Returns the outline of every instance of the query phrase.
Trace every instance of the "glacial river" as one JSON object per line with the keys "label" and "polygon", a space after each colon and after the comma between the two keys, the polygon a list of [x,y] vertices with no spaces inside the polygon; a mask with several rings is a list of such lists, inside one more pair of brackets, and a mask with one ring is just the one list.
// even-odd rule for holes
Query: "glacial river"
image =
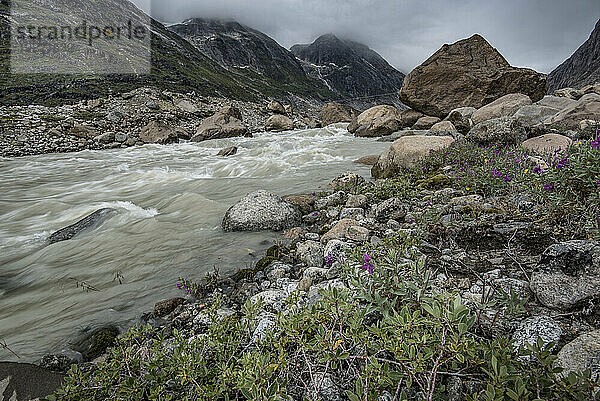
{"label": "glacial river", "polygon": [[[224,274],[253,265],[264,250],[278,237],[278,233],[224,233],[220,227],[221,220],[227,209],[248,192],[264,188],[280,195],[309,192],[325,187],[329,181],[341,172],[352,171],[368,177],[370,168],[352,163],[361,156],[382,153],[390,144],[351,136],[341,124],[327,128],[279,133],[261,133],[252,138],[239,138],[162,146],[154,145],[124,149],[46,155],[0,160],[0,342],[4,342],[26,362],[37,361],[44,353],[61,351],[82,330],[109,323],[125,328],[160,300],[182,295],[176,288],[178,276],[200,281],[215,266]],[[45,241],[50,234],[103,207],[117,208],[120,213],[93,231],[85,233],[71,240],[45,246]],[[233,145],[240,147],[236,156],[225,158],[215,156],[219,149]],[[0,346],[0,361],[18,359]]]}

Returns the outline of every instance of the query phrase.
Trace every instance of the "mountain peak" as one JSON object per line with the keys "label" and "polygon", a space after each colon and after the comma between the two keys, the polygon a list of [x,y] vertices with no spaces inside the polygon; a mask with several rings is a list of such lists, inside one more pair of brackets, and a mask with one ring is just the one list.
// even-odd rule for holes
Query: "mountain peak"
{"label": "mountain peak", "polygon": [[310,75],[326,82],[329,87],[341,94],[359,97],[377,95],[396,92],[401,86],[405,75],[395,69],[377,53],[364,44],[345,39],[341,39],[333,33],[328,33],[320,36],[310,44],[300,44],[292,46],[291,51],[294,55],[304,62],[304,69]]}

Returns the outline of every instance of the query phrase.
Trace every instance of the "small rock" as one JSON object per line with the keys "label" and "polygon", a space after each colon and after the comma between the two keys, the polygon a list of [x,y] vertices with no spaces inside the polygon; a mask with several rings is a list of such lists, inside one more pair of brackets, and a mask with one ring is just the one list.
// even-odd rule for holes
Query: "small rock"
{"label": "small rock", "polygon": [[287,297],[286,291],[281,290],[267,290],[259,293],[251,297],[250,300],[253,303],[257,303],[262,300],[263,307],[266,311],[275,313],[281,311],[283,306],[283,303]]}
{"label": "small rock", "polygon": [[512,340],[512,344],[515,350],[517,350],[521,347],[525,347],[528,345],[535,345],[540,338],[545,344],[553,343],[557,344],[561,337],[562,331],[559,325],[552,318],[545,316],[530,317],[521,323],[521,324],[514,334]]}
{"label": "small rock", "polygon": [[318,242],[314,241],[305,241],[297,245],[296,254],[301,262],[309,266],[321,267],[324,263],[323,254],[324,248],[322,244]]}
{"label": "small rock", "polygon": [[266,339],[272,331],[276,326],[275,320],[276,316],[270,312],[262,314],[255,330],[253,334],[251,342],[254,343],[258,343]]}
{"label": "small rock", "polygon": [[342,219],[335,225],[324,235],[322,236],[321,241],[323,243],[327,243],[333,239],[340,239],[345,238],[347,234],[350,227],[359,225],[355,220],[349,219]]}
{"label": "small rock", "polygon": [[198,330],[206,330],[213,322],[217,323],[231,316],[235,315],[236,312],[234,310],[227,308],[221,308],[216,311],[214,316],[212,316],[210,311],[206,310],[203,310],[198,313],[194,319],[193,322],[194,327]]}
{"label": "small rock", "polygon": [[312,284],[316,284],[321,282],[327,279],[327,277],[328,269],[324,268],[316,267],[309,267],[304,271],[303,276],[305,278],[310,278]]}
{"label": "small rock", "polygon": [[329,183],[329,187],[335,190],[337,190],[357,187],[365,183],[365,179],[361,176],[354,173],[345,173],[340,175],[334,179]]}
{"label": "small rock", "polygon": [[224,157],[228,157],[237,154],[238,149],[236,146],[232,146],[220,150],[217,155],[217,156]]}
{"label": "small rock", "polygon": [[270,112],[278,114],[286,114],[286,111],[284,107],[280,102],[273,100],[271,101],[270,101],[266,109]]}
{"label": "small rock", "polygon": [[114,137],[115,142],[124,143],[128,140],[128,135],[122,132],[117,132]]}
{"label": "small rock", "polygon": [[600,375],[600,329],[580,336],[571,342],[564,346],[557,356],[556,365],[564,369],[561,375],[565,376],[572,372],[575,373],[580,373],[590,368],[595,379]]}
{"label": "small rock", "polygon": [[155,304],[153,313],[157,317],[162,317],[167,315],[174,311],[177,307],[181,305],[185,302],[185,298],[173,298],[161,301],[160,301]]}
{"label": "small rock", "polygon": [[346,237],[347,239],[359,242],[363,242],[368,241],[370,235],[370,231],[366,228],[358,226],[353,226],[348,229],[348,234],[347,232]]}
{"label": "small rock", "polygon": [[272,116],[266,121],[265,126],[265,131],[286,131],[294,129],[294,122],[289,118],[283,115],[276,114]]}
{"label": "small rock", "polygon": [[375,216],[377,220],[382,221],[386,221],[390,219],[393,219],[397,221],[403,221],[407,213],[405,205],[397,198],[390,198],[378,204],[375,209]]}
{"label": "small rock", "polygon": [[523,142],[522,145],[523,149],[532,150],[538,153],[548,154],[558,150],[566,150],[570,147],[572,143],[571,139],[565,136],[558,134],[546,134],[533,138],[529,139]]}
{"label": "small rock", "polygon": [[346,194],[342,190],[323,198],[318,199],[315,203],[315,209],[325,209],[331,207],[338,206],[344,204]]}
{"label": "small rock", "polygon": [[430,132],[439,133],[444,133],[457,134],[458,132],[454,125],[453,126],[452,122],[445,120],[447,121],[442,121],[435,124],[430,128]]}
{"label": "small rock", "polygon": [[358,220],[364,217],[364,210],[361,208],[343,208],[340,213],[340,219],[351,219]]}
{"label": "small rock", "polygon": [[351,195],[349,196],[345,206],[348,208],[364,208],[366,207],[368,203],[368,198],[364,195],[361,194],[357,195]]}
{"label": "small rock", "polygon": [[570,310],[600,296],[600,247],[599,242],[579,240],[573,240],[552,245],[545,250],[538,266],[531,278],[531,289],[542,304],[552,309],[565,310]]}
{"label": "small rock", "polygon": [[312,278],[310,277],[304,276],[300,281],[298,285],[298,291],[308,292],[313,283]]}
{"label": "small rock", "polygon": [[376,164],[378,159],[379,159],[379,155],[368,155],[370,156],[365,156],[361,158],[354,161],[354,163],[359,164],[367,165],[368,166],[372,166]]}
{"label": "small rock", "polygon": [[357,117],[359,113],[351,107],[339,104],[340,103],[331,102],[323,106],[321,113],[322,126],[325,127],[331,124],[342,122],[351,122],[353,118]]}
{"label": "small rock", "polygon": [[297,208],[288,203],[278,196],[266,191],[257,191],[247,195],[236,204],[229,209],[223,219],[222,226],[225,231],[252,231],[269,230],[280,231],[301,225],[301,214]]}

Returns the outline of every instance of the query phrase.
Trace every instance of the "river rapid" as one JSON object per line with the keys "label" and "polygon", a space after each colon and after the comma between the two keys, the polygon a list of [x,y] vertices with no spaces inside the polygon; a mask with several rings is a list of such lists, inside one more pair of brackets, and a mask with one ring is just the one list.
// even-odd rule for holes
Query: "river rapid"
{"label": "river rapid", "polygon": [[[275,133],[259,133],[253,138],[238,138],[163,146],[151,145],[122,149],[46,155],[0,160],[0,342],[4,342],[26,362],[37,361],[44,353],[61,351],[82,330],[110,323],[126,328],[159,300],[181,295],[175,286],[179,277],[200,280],[215,267],[224,275],[252,265],[280,234],[268,232],[252,233],[224,233],[219,225],[227,209],[249,192],[265,189],[280,195],[311,192],[325,187],[332,178],[345,171],[353,171],[368,177],[370,168],[352,163],[356,158],[385,151],[390,145],[370,139],[354,137],[340,124],[328,128]],[[46,246],[45,241],[50,234],[101,208],[117,208],[119,213],[96,229],[70,240]],[[217,150],[228,146],[238,146],[238,154],[229,158],[216,157]],[[0,360],[18,360],[8,350],[0,348]]]}

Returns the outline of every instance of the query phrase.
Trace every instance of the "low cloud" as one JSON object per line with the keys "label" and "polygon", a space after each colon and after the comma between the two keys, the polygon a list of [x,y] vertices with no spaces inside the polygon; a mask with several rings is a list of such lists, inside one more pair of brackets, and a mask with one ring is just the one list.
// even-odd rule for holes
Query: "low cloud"
{"label": "low cloud", "polygon": [[297,43],[309,43],[321,34],[330,32],[365,43],[377,51],[395,67],[407,73],[423,61],[443,45],[479,33],[501,52],[511,64],[535,69],[542,72],[549,72],[573,53],[588,37],[600,15],[600,3],[596,0],[487,0],[428,1],[416,0],[224,0],[217,1],[184,0],[152,1],[151,12],[146,0],[132,0],[135,4],[148,11],[157,19],[166,23],[176,23],[191,17],[230,18],[264,32],[287,48]]}

